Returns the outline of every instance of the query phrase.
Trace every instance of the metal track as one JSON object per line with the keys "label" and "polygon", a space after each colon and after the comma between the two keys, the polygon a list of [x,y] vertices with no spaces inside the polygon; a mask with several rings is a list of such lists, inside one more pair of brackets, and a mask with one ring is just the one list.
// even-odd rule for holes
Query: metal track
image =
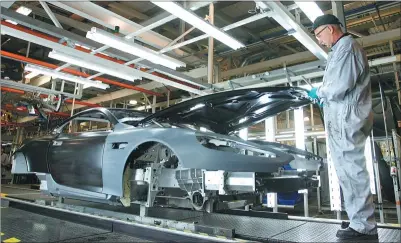
{"label": "metal track", "polygon": [[154,236],[163,233],[163,238],[167,237],[188,241],[223,242],[236,242],[240,240],[236,239],[229,239],[227,236],[215,234],[215,233],[219,233],[218,229],[210,227],[199,227],[194,224],[172,220],[148,217],[144,217],[104,210],[83,207],[72,205],[68,205],[57,203],[51,203],[54,205],[45,205],[45,202],[40,203],[34,202],[30,202],[13,198],[6,197],[2,197],[1,200],[2,205],[10,205],[14,207],[23,207],[23,208],[36,213],[54,215],[65,218],[70,216],[74,221],[78,220],[84,223],[99,226],[109,223],[113,223],[113,229],[118,229],[122,233],[136,232],[147,233]]}
{"label": "metal track", "polygon": [[[11,203],[30,206],[34,212],[52,212],[52,214],[61,213],[64,217],[68,215],[75,221],[78,215],[86,224],[95,221],[100,225],[106,222],[113,223],[115,229],[125,229],[124,233],[134,232],[133,227],[141,232],[147,230],[150,235],[164,234],[175,235],[175,237],[187,238],[205,241],[211,241],[232,242],[245,240],[263,242],[275,241],[306,242],[321,242],[336,241],[336,232],[340,227],[341,221],[337,220],[298,217],[281,214],[276,215],[268,212],[233,210],[225,214],[219,213],[206,213],[186,210],[166,208],[150,208],[148,217],[139,217],[139,208],[125,208],[87,202],[68,200],[68,204],[46,200],[31,202],[7,197],[2,198],[2,202],[7,200]],[[388,224],[379,224],[379,242],[398,242],[401,236],[401,227]]]}

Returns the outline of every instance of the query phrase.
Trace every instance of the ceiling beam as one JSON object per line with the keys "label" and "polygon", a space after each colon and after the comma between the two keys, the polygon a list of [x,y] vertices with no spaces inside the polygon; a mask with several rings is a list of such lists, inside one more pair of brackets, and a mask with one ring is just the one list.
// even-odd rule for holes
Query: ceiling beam
{"label": "ceiling beam", "polygon": [[[4,18],[5,15],[7,18],[25,26],[56,37],[61,38],[65,37],[82,45],[96,49],[97,49],[103,46],[99,43],[89,39],[63,29],[58,28],[54,26],[15,12],[4,8],[0,9]],[[129,61],[133,59],[133,55],[111,48],[103,53],[116,57],[125,61]],[[147,60],[143,60],[137,63],[140,65],[143,65],[152,69],[159,69],[164,71],[165,69],[159,65],[154,64]],[[183,79],[194,81],[192,78],[182,73],[178,75],[176,71],[171,70],[167,72],[170,73],[174,76],[178,76]],[[41,45],[40,43],[37,44]]]}
{"label": "ceiling beam", "polygon": [[[321,77],[324,73],[324,71],[312,71],[318,69],[320,65],[322,65],[321,61],[314,61],[316,62],[301,64],[294,67],[291,67],[291,71],[296,72],[309,72],[301,76],[291,77],[291,81],[301,81],[305,78],[312,78]],[[114,100],[130,97],[140,93],[132,90],[120,90],[86,100],[84,101],[90,103],[97,103],[97,104]],[[279,70],[274,70],[268,74],[275,80],[269,81],[264,81],[258,80],[247,82],[239,82],[245,86],[241,88],[261,87],[264,86],[280,85],[288,81],[286,78],[282,78],[279,73],[281,73],[283,69]],[[154,83],[150,83],[144,85],[138,86],[146,89],[152,89],[164,87],[162,84]],[[371,64],[377,65],[389,62],[388,57],[384,58],[376,59],[371,61]],[[222,82],[214,85],[218,88],[222,88],[226,90],[231,89],[229,83],[230,82]],[[395,62],[400,62],[400,54],[395,57]],[[86,106],[80,105],[76,105],[77,110]],[[242,79],[252,79],[247,77]],[[71,109],[71,106],[68,106],[68,109]],[[313,57],[312,53],[309,55]],[[277,76],[276,80],[273,78]]]}
{"label": "ceiling beam", "polygon": [[[318,59],[310,52],[306,51],[290,55],[281,57],[274,59],[242,67],[222,72],[220,78],[228,78],[234,76],[241,75],[245,73],[256,73],[265,71],[279,67],[281,67],[285,62],[287,66],[290,65],[305,62],[314,60]],[[391,40],[398,40],[401,38],[399,34],[401,30],[400,28],[395,29],[368,36],[355,39],[364,47],[367,47],[376,45],[386,43]],[[206,73],[203,73],[203,75],[198,74],[196,78],[201,78],[206,77]],[[193,69],[190,73],[197,73],[198,69]],[[201,67],[200,70],[204,71]]]}
{"label": "ceiling beam", "polygon": [[[84,101],[86,102],[95,104],[99,104],[113,100],[124,98],[130,96],[137,94],[141,93],[140,92],[133,90],[123,89],[117,91],[111,92],[108,94],[101,95],[97,97],[92,98]],[[164,85],[160,83],[154,82],[146,84],[142,85],[139,85],[140,88],[152,90],[152,89],[164,87]],[[75,109],[77,109],[85,107],[84,105],[75,105]],[[67,108],[71,111],[72,106],[68,104]]]}
{"label": "ceiling beam", "polygon": [[10,8],[13,4],[15,1],[10,1],[12,0],[8,1],[1,1],[1,7],[8,8]]}
{"label": "ceiling beam", "polygon": [[[73,19],[56,13],[54,13],[54,16],[62,23],[69,26],[84,32],[90,31],[90,30],[93,26]],[[31,9],[34,14],[45,18],[49,18],[49,17],[44,10],[38,7],[34,6],[30,6]],[[98,27],[101,25],[95,24],[96,27]]]}
{"label": "ceiling beam", "polygon": [[268,1],[261,2],[257,2],[258,6],[265,11],[269,10],[273,12],[272,17],[275,20],[284,28],[288,31],[288,34],[294,37],[312,53],[320,60],[327,60],[328,54],[326,49],[319,45],[317,41],[303,25],[297,22],[295,18],[285,5],[277,1],[272,2]]}
{"label": "ceiling beam", "polygon": [[[206,1],[188,1],[187,4],[187,8],[193,10],[191,11],[195,11],[201,8],[209,5],[211,3],[216,1],[204,0]],[[165,11],[162,11],[161,13],[155,16],[140,23],[142,26],[146,26],[162,19],[167,17],[171,15],[171,14]]]}
{"label": "ceiling beam", "polygon": [[46,76],[48,75],[44,76],[38,77],[34,79],[30,79],[29,84],[35,86],[41,86],[51,81],[51,76]]}
{"label": "ceiling beam", "polygon": [[141,20],[145,20],[150,18],[146,15],[126,5],[121,3],[113,2],[108,5],[110,8],[116,10],[115,12],[118,12],[125,15],[130,18],[136,18]]}
{"label": "ceiling beam", "polygon": [[[52,1],[51,4],[81,16],[89,20],[104,26],[110,29],[110,30],[114,30],[117,25],[121,34],[127,35],[135,32],[142,28],[143,26],[125,18],[119,15],[96,4],[88,1],[80,2],[73,2],[65,1],[61,2],[57,1]],[[155,32],[151,30],[136,36],[136,40],[138,40],[157,49],[161,49],[168,45],[172,40]],[[176,56],[182,56],[186,54],[185,52],[179,49],[175,49],[174,52]]]}

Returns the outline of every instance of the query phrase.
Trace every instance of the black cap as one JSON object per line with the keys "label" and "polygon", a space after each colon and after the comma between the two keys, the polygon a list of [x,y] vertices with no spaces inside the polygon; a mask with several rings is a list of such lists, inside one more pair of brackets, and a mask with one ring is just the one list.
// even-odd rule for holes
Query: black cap
{"label": "black cap", "polygon": [[312,31],[316,30],[319,26],[332,24],[335,25],[342,25],[338,18],[335,16],[331,14],[327,14],[320,16],[316,18],[314,22],[312,27]]}

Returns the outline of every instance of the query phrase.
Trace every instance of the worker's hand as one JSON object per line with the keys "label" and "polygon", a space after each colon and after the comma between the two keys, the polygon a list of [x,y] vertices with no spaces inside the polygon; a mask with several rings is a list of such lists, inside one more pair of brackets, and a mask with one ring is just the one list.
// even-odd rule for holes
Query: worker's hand
{"label": "worker's hand", "polygon": [[308,92],[308,96],[312,99],[317,99],[319,98],[317,94],[317,88],[313,88]]}

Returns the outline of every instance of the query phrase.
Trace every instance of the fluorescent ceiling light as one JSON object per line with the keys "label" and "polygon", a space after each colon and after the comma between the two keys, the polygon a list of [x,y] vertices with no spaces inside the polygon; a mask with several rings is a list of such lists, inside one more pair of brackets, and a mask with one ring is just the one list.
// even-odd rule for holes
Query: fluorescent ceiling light
{"label": "fluorescent ceiling light", "polygon": [[133,55],[146,59],[156,64],[162,65],[168,67],[172,69],[176,69],[177,67],[186,66],[186,64],[180,61],[174,59],[150,49],[140,45],[134,43],[124,38],[119,37],[105,31],[99,29],[94,26],[89,32],[88,30],[86,37],[93,40],[103,44]]}
{"label": "fluorescent ceiling light", "polygon": [[244,45],[223,31],[207,22],[200,18],[195,14],[187,10],[178,4],[177,3],[165,1],[166,2],[152,1],[152,3],[167,11],[191,25],[204,32],[210,36],[216,39],[235,50],[244,47]]}
{"label": "fluorescent ceiling light", "polygon": [[136,105],[138,102],[135,100],[131,100],[130,99],[129,104],[134,105]]}
{"label": "fluorescent ceiling light", "polygon": [[26,16],[30,14],[32,11],[32,9],[22,6],[21,6],[15,11]]}
{"label": "fluorescent ceiling light", "polygon": [[30,72],[29,74],[25,75],[25,78],[29,79],[33,79],[32,78],[37,76],[41,74],[37,72]]}
{"label": "fluorescent ceiling light", "polygon": [[98,88],[103,89],[109,88],[109,84],[104,84],[100,82],[96,81],[91,81],[84,78],[72,75],[66,73],[58,72],[52,69],[45,68],[38,66],[29,64],[25,67],[25,71],[37,72],[38,73],[58,78],[76,83],[87,85]]}
{"label": "fluorescent ceiling light", "polygon": [[88,50],[92,50],[90,47],[76,43],[75,45],[83,48]]}
{"label": "fluorescent ceiling light", "polygon": [[317,17],[324,15],[323,11],[322,11],[316,3],[317,2],[312,1],[306,2],[299,2],[295,1],[295,2],[299,7],[312,22],[314,22]]}
{"label": "fluorescent ceiling light", "polygon": [[327,60],[328,56],[327,52],[318,44],[313,36],[307,31],[305,27],[301,25],[297,22],[292,14],[288,11],[284,5],[279,2],[264,2],[269,6],[267,7],[276,13],[272,17],[284,28],[288,31],[290,35],[292,35],[311,52],[317,57],[321,60]]}
{"label": "fluorescent ceiling light", "polygon": [[74,65],[83,67],[103,73],[123,79],[134,82],[135,80],[140,79],[142,78],[139,77],[130,75],[120,71],[116,69],[106,67],[98,63],[89,62],[81,58],[66,54],[62,52],[52,50],[49,54],[49,57],[55,59],[65,62],[70,63]]}
{"label": "fluorescent ceiling light", "polygon": [[5,21],[10,23],[14,25],[18,25],[18,23],[14,21],[7,19]]}

